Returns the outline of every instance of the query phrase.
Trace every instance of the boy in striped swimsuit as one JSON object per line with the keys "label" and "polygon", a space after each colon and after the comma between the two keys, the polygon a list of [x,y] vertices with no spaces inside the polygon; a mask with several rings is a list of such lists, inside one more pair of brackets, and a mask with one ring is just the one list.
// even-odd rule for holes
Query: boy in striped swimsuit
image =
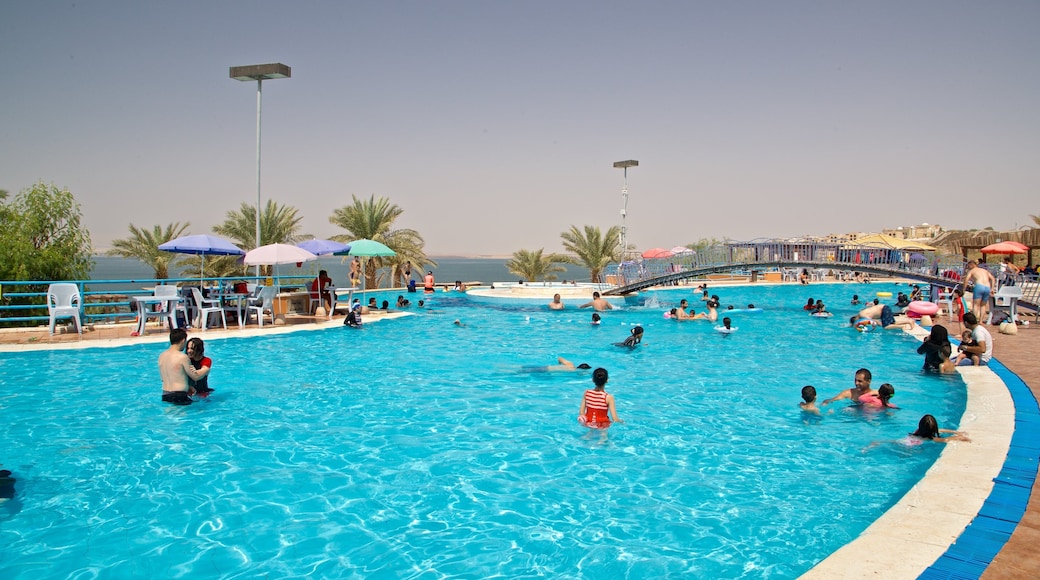
{"label": "boy in striped swimsuit", "polygon": [[584,426],[596,429],[608,429],[612,422],[625,423],[618,418],[616,412],[614,397],[605,391],[605,386],[608,381],[608,371],[603,368],[598,368],[593,371],[592,378],[596,388],[585,391],[579,411],[578,422]]}

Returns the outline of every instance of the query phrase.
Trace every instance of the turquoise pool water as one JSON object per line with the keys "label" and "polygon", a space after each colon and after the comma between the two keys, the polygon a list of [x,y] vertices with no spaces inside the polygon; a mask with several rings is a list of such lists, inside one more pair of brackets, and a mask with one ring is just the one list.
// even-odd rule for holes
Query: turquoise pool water
{"label": "turquoise pool water", "polygon": [[[692,288],[648,293],[652,305],[605,313],[602,326],[590,326],[588,310],[475,306],[453,295],[437,294],[417,316],[349,328],[242,339],[207,340],[207,354],[215,360],[212,399],[186,408],[161,405],[155,360],[163,345],[138,345],[107,349],[0,354],[1,462],[19,478],[14,499],[0,506],[0,577],[13,578],[64,577],[352,577],[365,578],[510,577],[711,577],[786,578],[798,575],[854,537],[903,495],[935,460],[940,446],[864,448],[873,441],[900,438],[927,412],[953,428],[964,410],[965,388],[959,379],[922,375],[916,340],[897,332],[856,333],[847,327],[849,295],[896,289],[891,284],[716,288],[725,305],[754,303],[765,312],[731,314],[738,332],[724,337],[707,323],[666,321],[661,314],[682,296],[701,309]],[[580,397],[591,382],[587,373],[523,373],[520,366],[554,364],[556,355],[608,368],[623,425],[612,427],[605,441],[575,423]],[[897,411],[869,413],[836,405],[818,421],[804,419],[796,407],[803,384],[815,384],[822,400],[851,385],[854,371],[862,365],[874,371],[874,385],[895,384]],[[646,327],[645,343],[633,352],[613,347],[635,323]],[[825,299],[836,317],[816,320],[800,311],[808,296]]]}

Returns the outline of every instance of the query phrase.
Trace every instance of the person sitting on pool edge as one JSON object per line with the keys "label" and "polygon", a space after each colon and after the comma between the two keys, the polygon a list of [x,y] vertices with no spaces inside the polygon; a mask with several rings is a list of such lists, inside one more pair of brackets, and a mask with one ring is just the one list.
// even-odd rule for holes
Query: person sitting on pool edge
{"label": "person sitting on pool edge", "polygon": [[192,365],[188,357],[184,352],[187,334],[183,328],[175,328],[170,331],[170,346],[159,355],[158,360],[159,371],[162,381],[162,401],[171,403],[175,405],[189,405],[193,402],[189,396],[195,392],[188,384],[188,380],[197,380],[205,375],[196,370]]}
{"label": "person sitting on pool edge", "polygon": [[612,421],[618,423],[624,423],[617,415],[614,397],[604,390],[609,378],[607,370],[601,367],[593,371],[592,377],[594,389],[585,390],[579,410],[578,421],[581,425],[594,429],[606,429],[610,427]]}
{"label": "person sitting on pool edge", "polygon": [[854,379],[854,387],[849,389],[845,389],[834,396],[823,401],[821,405],[828,405],[833,402],[839,400],[848,399],[855,404],[859,404],[859,398],[871,392],[870,384],[872,379],[872,373],[867,369],[861,368],[856,371]]}
{"label": "person sitting on pool edge", "polygon": [[212,360],[208,357],[204,356],[204,343],[202,339],[194,337],[187,341],[186,351],[191,364],[202,376],[197,379],[189,380],[189,386],[192,387],[200,398],[205,398],[214,390],[208,386],[208,375],[210,374],[212,366]]}

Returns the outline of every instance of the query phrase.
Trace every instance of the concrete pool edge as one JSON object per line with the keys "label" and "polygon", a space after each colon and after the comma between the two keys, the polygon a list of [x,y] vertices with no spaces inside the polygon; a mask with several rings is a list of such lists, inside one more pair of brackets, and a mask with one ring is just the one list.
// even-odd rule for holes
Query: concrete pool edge
{"label": "concrete pool edge", "polygon": [[889,578],[919,578],[954,545],[979,514],[994,488],[995,481],[1004,466],[1015,430],[1015,405],[1008,385],[989,367],[960,367],[959,371],[965,381],[968,398],[959,428],[971,437],[971,443],[955,442],[946,445],[938,459],[915,486],[858,537],[830,555],[803,575],[803,579],[884,577]]}

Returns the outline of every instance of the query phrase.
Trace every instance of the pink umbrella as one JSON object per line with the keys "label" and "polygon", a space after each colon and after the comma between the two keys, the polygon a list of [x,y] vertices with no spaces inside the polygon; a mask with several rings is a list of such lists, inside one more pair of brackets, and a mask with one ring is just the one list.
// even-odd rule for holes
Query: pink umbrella
{"label": "pink umbrella", "polygon": [[1016,241],[1004,241],[992,244],[982,248],[980,252],[984,254],[1027,254],[1030,248]]}
{"label": "pink umbrella", "polygon": [[666,258],[671,257],[675,255],[672,251],[666,249],[660,248],[652,248],[643,252],[641,256],[645,259]]}

